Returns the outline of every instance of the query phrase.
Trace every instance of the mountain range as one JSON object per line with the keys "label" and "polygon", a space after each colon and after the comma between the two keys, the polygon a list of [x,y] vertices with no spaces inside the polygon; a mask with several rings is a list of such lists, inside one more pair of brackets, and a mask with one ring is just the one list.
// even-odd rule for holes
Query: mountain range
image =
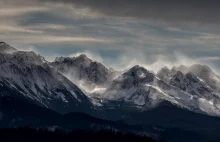
{"label": "mountain range", "polygon": [[219,141],[220,119],[220,76],[207,66],[198,64],[187,66],[181,65],[170,69],[162,66],[160,71],[154,73],[141,66],[137,65],[129,69],[122,71],[118,71],[112,68],[107,68],[101,63],[94,61],[83,54],[75,57],[58,57],[52,62],[48,62],[40,55],[32,51],[19,51],[4,42],[0,42],[0,127],[17,127],[21,126],[44,127],[60,127],[64,129],[71,129],[76,128],[97,130],[102,128],[107,129],[112,129],[150,136],[169,141],[206,141],[210,140],[215,141]]}

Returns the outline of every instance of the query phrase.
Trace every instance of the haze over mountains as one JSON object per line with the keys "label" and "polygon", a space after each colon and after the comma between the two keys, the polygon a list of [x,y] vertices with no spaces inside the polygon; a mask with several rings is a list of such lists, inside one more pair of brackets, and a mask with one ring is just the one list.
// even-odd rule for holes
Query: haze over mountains
{"label": "haze over mountains", "polygon": [[[71,123],[70,118],[74,118],[74,124],[83,123],[80,119],[83,112],[92,116],[82,116],[90,127],[94,124],[98,124],[96,128],[103,127],[105,128],[110,127],[117,129],[144,134],[154,134],[160,137],[161,133],[165,132],[170,133],[169,130],[176,129],[199,135],[194,137],[196,140],[201,139],[200,135],[209,138],[213,136],[218,137],[217,133],[209,133],[212,131],[220,130],[220,78],[212,69],[205,65],[196,64],[191,66],[180,65],[171,69],[162,66],[158,73],[153,73],[145,68],[137,65],[122,72],[107,68],[103,65],[88,58],[85,54],[75,57],[58,57],[52,62],[48,62],[43,57],[32,51],[18,51],[13,47],[1,41],[0,46],[0,109],[0,118],[2,122],[0,125],[5,127],[25,125],[38,126],[57,126],[70,129],[75,127],[76,125],[67,126],[64,121]],[[150,129],[153,127],[162,128],[163,132],[156,129]],[[30,110],[25,110],[25,108],[33,109],[35,113]],[[62,115],[73,112],[76,114]],[[138,131],[135,127],[141,127]],[[54,118],[53,122],[48,121]],[[87,128],[84,124],[82,128]]]}

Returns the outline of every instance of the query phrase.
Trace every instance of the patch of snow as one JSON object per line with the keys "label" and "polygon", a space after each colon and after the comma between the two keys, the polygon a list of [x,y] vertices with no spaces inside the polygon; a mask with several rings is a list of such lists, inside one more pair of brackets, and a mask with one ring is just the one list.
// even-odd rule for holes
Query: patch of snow
{"label": "patch of snow", "polygon": [[157,90],[165,96],[169,98],[170,99],[172,99],[175,103],[179,103],[172,98],[174,97],[172,97],[160,89],[159,87],[148,84],[145,84],[145,85],[153,88]]}
{"label": "patch of snow", "polygon": [[217,115],[215,114],[219,115],[220,113],[219,109],[216,107],[212,105],[214,104],[210,103],[211,102],[203,98],[199,98],[198,102],[199,104],[199,108],[205,112],[206,112],[212,115]]}
{"label": "patch of snow", "polygon": [[61,98],[63,102],[68,103],[68,99],[67,101],[66,98],[64,94],[60,92],[57,92],[59,98]]}
{"label": "patch of snow", "polygon": [[105,88],[101,88],[97,87],[95,88],[91,91],[88,93],[93,93],[98,92],[102,93],[103,92],[107,89]]}
{"label": "patch of snow", "polygon": [[158,80],[162,80],[156,76],[154,77]]}
{"label": "patch of snow", "polygon": [[[73,95],[72,99],[76,98],[77,100],[81,101],[79,97],[73,92],[77,91],[76,86],[67,79],[61,74],[54,69],[56,68],[51,67],[43,57],[33,52],[18,51],[11,54],[0,53],[0,81],[8,85],[11,89],[21,93],[25,97],[33,100],[41,104],[46,107],[50,106],[49,102],[55,99],[59,99],[65,103],[68,103],[67,96],[71,94]],[[56,92],[60,89],[63,90],[67,90],[67,92]],[[0,85],[3,86],[3,84]]]}

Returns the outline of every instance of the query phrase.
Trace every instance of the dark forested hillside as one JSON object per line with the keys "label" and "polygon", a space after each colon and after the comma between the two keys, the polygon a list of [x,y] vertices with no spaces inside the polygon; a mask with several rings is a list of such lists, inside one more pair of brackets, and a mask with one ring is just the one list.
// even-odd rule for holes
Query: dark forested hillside
{"label": "dark forested hillside", "polygon": [[124,142],[122,141],[131,142],[156,142],[156,141],[150,138],[141,136],[137,136],[132,134],[125,133],[112,131],[97,131],[97,132],[78,130],[74,130],[71,132],[66,132],[58,129],[50,130],[42,128],[36,129],[24,127],[23,128],[5,129],[0,129],[0,131],[1,141],[10,142],[18,141],[25,142],[37,142],[41,141],[42,142],[46,141],[55,142],[70,142],[68,141],[75,142],[79,142],[77,141],[84,142],[92,141],[101,142],[114,142],[119,141]]}

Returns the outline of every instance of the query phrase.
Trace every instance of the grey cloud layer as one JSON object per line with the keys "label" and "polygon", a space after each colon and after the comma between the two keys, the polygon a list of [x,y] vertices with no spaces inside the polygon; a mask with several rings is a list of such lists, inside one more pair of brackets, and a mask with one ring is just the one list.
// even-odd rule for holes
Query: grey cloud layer
{"label": "grey cloud layer", "polygon": [[[87,7],[104,14],[109,16],[130,17],[146,19],[171,21],[176,22],[188,22],[211,23],[220,23],[220,15],[219,17],[220,10],[219,8],[220,4],[220,0],[46,0],[49,2],[68,3],[81,7]],[[45,0],[37,0],[40,2],[45,2]]]}
{"label": "grey cloud layer", "polygon": [[[174,0],[96,0],[32,0],[28,0],[6,1],[0,0],[0,39],[22,49],[31,47],[30,50],[34,50],[53,60],[54,56],[65,56],[77,52],[91,51],[100,54],[105,62],[109,65],[123,61],[119,66],[128,65],[134,65],[138,63],[154,63],[154,66],[161,67],[161,63],[165,66],[165,61],[173,63],[176,59],[176,56],[172,57],[176,53],[181,53],[190,57],[195,60],[197,58],[204,61],[218,62],[220,60],[219,56],[220,50],[220,27],[215,23],[219,23],[218,7],[220,2],[211,0]],[[161,21],[159,22],[154,22],[153,19]],[[181,26],[177,26],[176,23],[180,23]],[[162,56],[164,56],[172,59],[167,59]],[[187,63],[190,60],[183,60]]]}
{"label": "grey cloud layer", "polygon": [[73,7],[84,8],[88,8],[95,12],[105,16],[115,17],[126,17],[143,19],[157,20],[168,22],[177,22],[183,24],[192,23],[207,24],[205,23],[216,24],[220,24],[220,15],[219,17],[220,10],[219,8],[220,4],[220,0],[30,0],[16,0],[18,1],[10,0],[0,0],[0,3],[21,4],[30,4],[34,5],[43,4],[49,4],[53,5],[58,4],[67,4],[68,6],[72,5]]}

